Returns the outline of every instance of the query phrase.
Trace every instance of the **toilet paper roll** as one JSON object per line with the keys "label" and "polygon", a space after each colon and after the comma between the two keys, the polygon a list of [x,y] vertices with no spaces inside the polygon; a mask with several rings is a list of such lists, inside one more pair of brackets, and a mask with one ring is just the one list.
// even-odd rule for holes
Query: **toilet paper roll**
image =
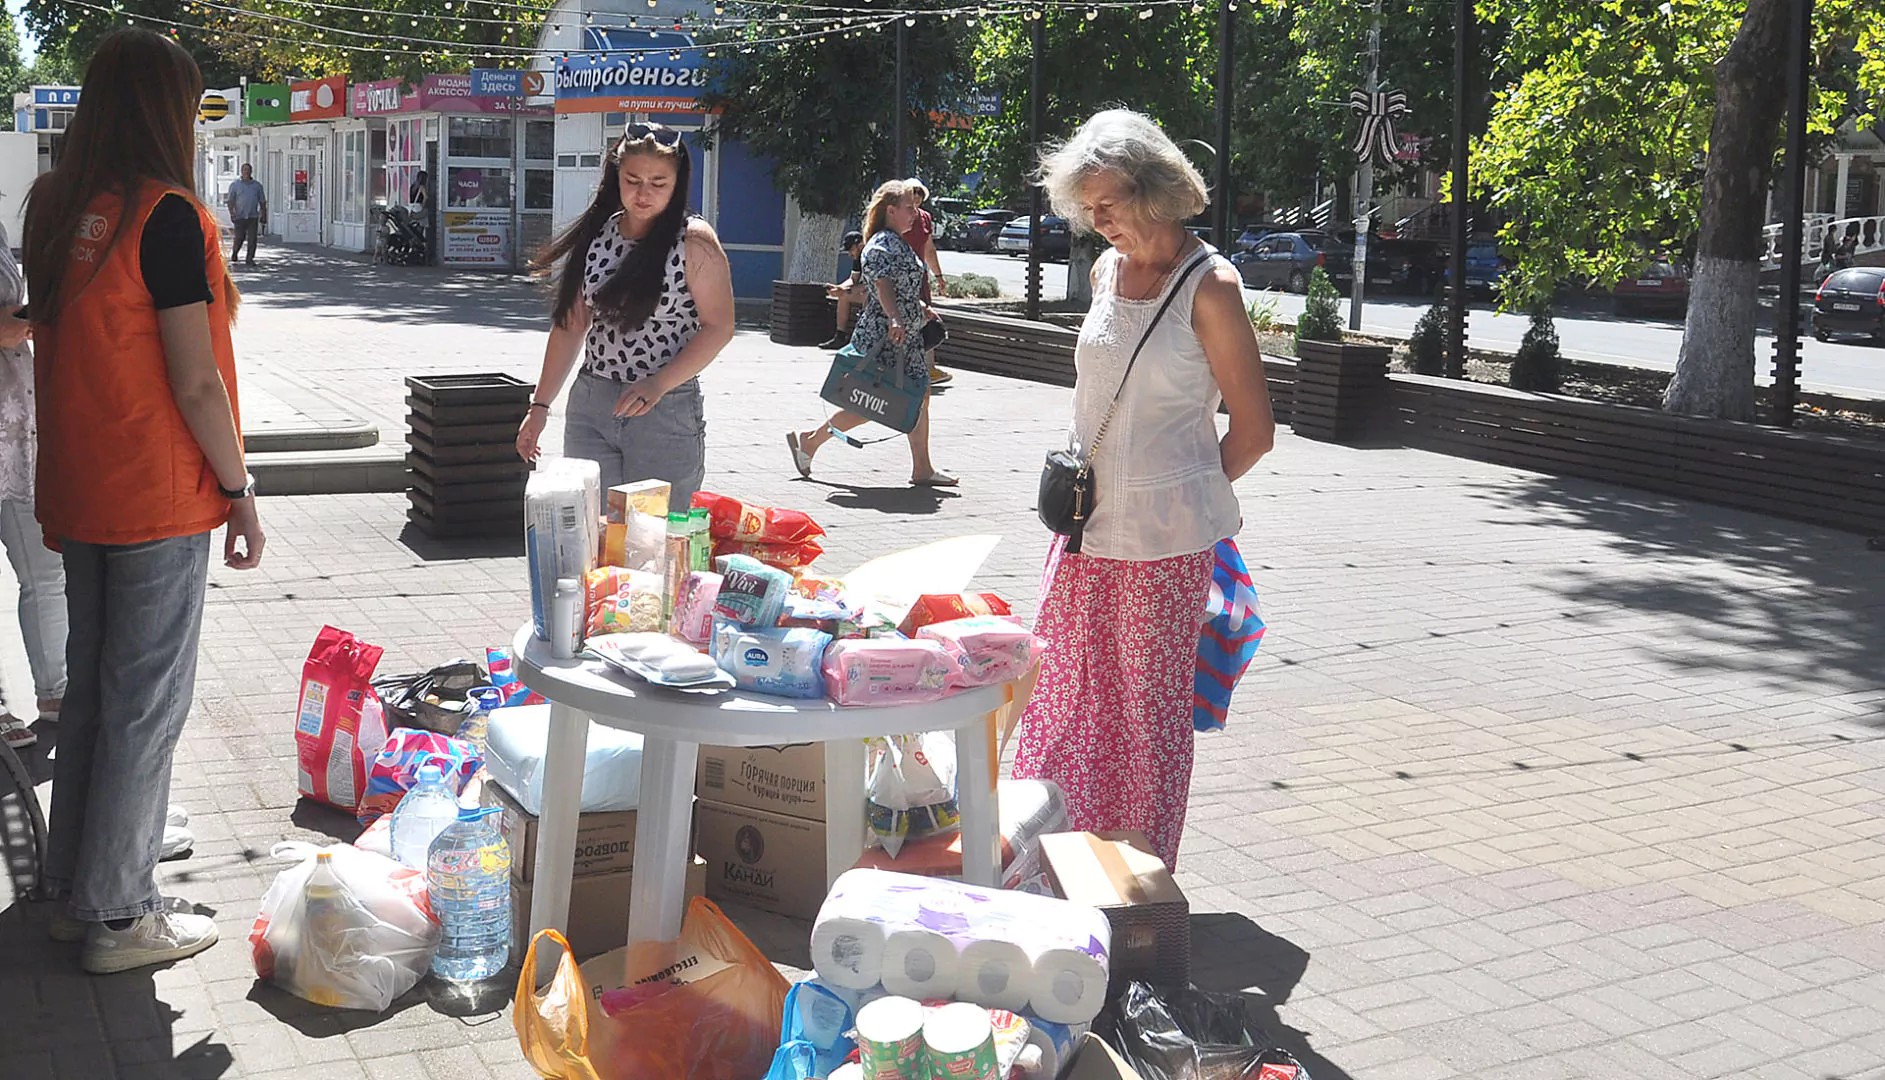
{"label": "toilet paper roll", "polygon": [[1089,949],[1051,948],[1030,953],[1032,973],[1029,983],[1029,1011],[1043,1019],[1063,1024],[1088,1023],[1102,1010],[1106,1000],[1108,973],[1102,949],[1097,956]]}
{"label": "toilet paper roll", "polygon": [[796,999],[799,1026],[804,1038],[818,1048],[828,1050],[835,1048],[852,1022],[853,1010],[840,991],[831,989],[814,980],[799,987]]}
{"label": "toilet paper roll", "polygon": [[887,936],[882,924],[866,919],[838,917],[822,920],[815,925],[811,937],[811,951],[814,967],[822,980],[836,987],[852,990],[865,990],[880,983]]}
{"label": "toilet paper roll", "polygon": [[1039,1067],[1034,1070],[1038,1075],[1050,1078],[1058,1076],[1062,1065],[1072,1053],[1076,1042],[1088,1029],[1088,1025],[1082,1024],[1068,1025],[1045,1020],[1036,1016],[1029,1016],[1031,1027],[1028,1044],[1039,1051]]}
{"label": "toilet paper roll", "polygon": [[955,995],[959,1000],[968,1001],[990,1008],[1019,1012],[1026,1008],[1032,983],[1033,967],[1027,952],[1018,945],[1001,940],[982,940],[969,943],[963,948]]}
{"label": "toilet paper roll", "polygon": [[857,1014],[856,1029],[862,1077],[866,1080],[917,1080],[922,1064],[924,1009],[916,1001],[900,997],[884,997],[866,1006]]}
{"label": "toilet paper roll", "polygon": [[929,1011],[923,1027],[923,1040],[933,1080],[1000,1080],[991,1019],[988,1010],[970,1003],[954,1003]]}
{"label": "toilet paper roll", "polygon": [[854,1062],[849,1062],[839,1066],[829,1074],[829,1080],[863,1080],[864,1075],[861,1066]]}
{"label": "toilet paper roll", "polygon": [[884,988],[892,994],[920,1000],[948,999],[955,995],[961,963],[958,947],[951,939],[933,931],[917,929],[894,931],[887,936],[882,955],[880,979]]}

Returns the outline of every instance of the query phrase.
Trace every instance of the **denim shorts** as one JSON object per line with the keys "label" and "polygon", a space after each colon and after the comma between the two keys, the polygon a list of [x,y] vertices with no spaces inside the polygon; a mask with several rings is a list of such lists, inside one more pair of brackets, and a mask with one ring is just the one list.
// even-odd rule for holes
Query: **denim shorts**
{"label": "denim shorts", "polygon": [[584,372],[580,372],[568,398],[564,443],[565,456],[595,460],[601,465],[603,488],[645,479],[661,479],[673,486],[669,505],[679,508],[687,507],[704,480],[706,442],[703,399],[698,379],[690,379],[664,395],[649,413],[627,419],[613,415],[617,400],[632,384]]}

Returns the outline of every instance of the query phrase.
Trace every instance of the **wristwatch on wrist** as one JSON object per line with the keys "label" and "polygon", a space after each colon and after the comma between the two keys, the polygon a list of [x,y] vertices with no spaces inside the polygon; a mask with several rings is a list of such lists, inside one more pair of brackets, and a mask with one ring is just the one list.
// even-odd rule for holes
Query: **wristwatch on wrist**
{"label": "wristwatch on wrist", "polygon": [[232,501],[254,497],[255,480],[252,474],[245,473],[244,487],[234,490],[220,487],[220,481],[218,490],[223,497]]}

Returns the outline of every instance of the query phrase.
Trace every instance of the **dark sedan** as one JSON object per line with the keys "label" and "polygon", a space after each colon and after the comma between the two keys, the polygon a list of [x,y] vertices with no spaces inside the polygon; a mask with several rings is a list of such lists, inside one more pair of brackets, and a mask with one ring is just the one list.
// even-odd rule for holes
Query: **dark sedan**
{"label": "dark sedan", "polygon": [[[1070,257],[1071,233],[1069,224],[1064,218],[1045,214],[1041,219],[1039,236],[1042,258],[1064,260]],[[1025,255],[1030,251],[1029,218],[1019,215],[1003,227],[997,239],[997,250],[1010,255]]]}
{"label": "dark sedan", "polygon": [[1245,285],[1262,289],[1281,288],[1300,293],[1306,292],[1312,271],[1321,265],[1340,287],[1352,279],[1352,249],[1323,232],[1293,232],[1274,234],[1259,241],[1253,249],[1233,260]]}
{"label": "dark sedan", "polygon": [[961,241],[962,251],[993,251],[1003,227],[1018,216],[1014,211],[999,209],[985,209],[971,212],[964,220]]}
{"label": "dark sedan", "polygon": [[1815,337],[1826,342],[1837,334],[1862,334],[1871,336],[1875,341],[1885,345],[1885,267],[1850,267],[1836,271],[1822,283],[1816,294],[1812,326]]}

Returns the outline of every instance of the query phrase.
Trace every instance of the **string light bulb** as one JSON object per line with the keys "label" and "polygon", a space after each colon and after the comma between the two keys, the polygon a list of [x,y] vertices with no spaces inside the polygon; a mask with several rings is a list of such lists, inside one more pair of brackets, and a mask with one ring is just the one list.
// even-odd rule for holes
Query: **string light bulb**
{"label": "string light bulb", "polygon": [[1093,21],[1097,19],[1099,12],[1097,8],[1089,8],[1086,13],[1086,17],[1087,21]]}
{"label": "string light bulb", "polygon": [[1142,20],[1147,20],[1153,17],[1153,11],[1149,8],[1141,10],[1138,14],[1138,18]]}

